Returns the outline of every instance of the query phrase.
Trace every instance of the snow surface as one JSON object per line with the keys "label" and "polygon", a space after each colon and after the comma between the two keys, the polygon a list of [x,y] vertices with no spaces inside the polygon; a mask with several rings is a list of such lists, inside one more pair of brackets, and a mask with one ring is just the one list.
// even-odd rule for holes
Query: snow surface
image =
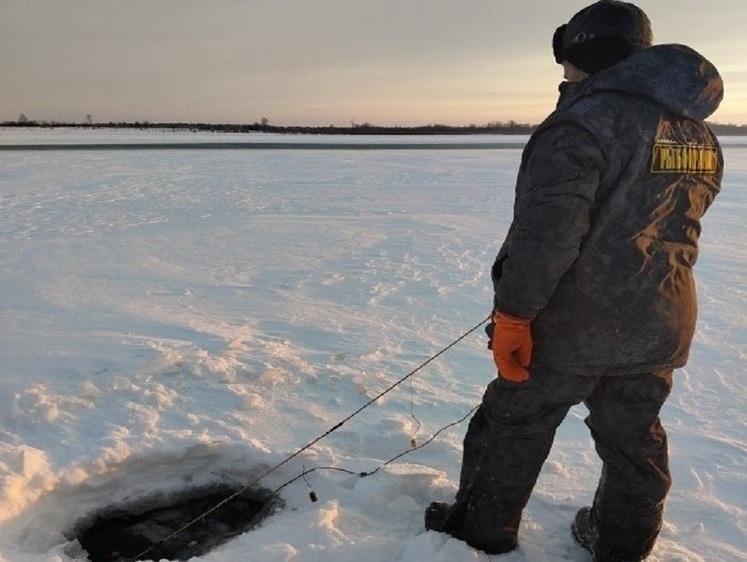
{"label": "snow surface", "polygon": [[[0,151],[0,562],[62,562],[87,560],[72,536],[79,524],[101,510],[211,482],[246,483],[312,441],[485,318],[492,302],[488,269],[509,224],[519,149],[486,150],[465,148],[452,150],[298,150]],[[495,559],[510,562],[589,561],[568,533],[574,512],[590,502],[600,468],[578,406],[565,419],[525,514],[519,551],[491,558],[443,535],[423,531],[422,512],[431,500],[451,500],[457,484],[465,422],[445,430],[432,442],[364,478],[334,470],[318,469],[281,490],[285,507],[254,529],[198,559],[207,562],[442,562]],[[704,221],[701,257],[697,267],[701,315],[689,366],[680,371],[662,419],[669,432],[674,483],[667,506],[665,527],[650,561],[713,562],[747,560],[746,518],[745,363],[747,356],[747,192],[747,149],[728,148],[724,190]],[[393,391],[259,483],[271,490],[317,466],[368,472],[469,413],[495,373],[480,328]],[[24,133],[0,129],[0,144],[19,144]],[[34,140],[53,143],[61,133],[48,131]],[[145,139],[174,140],[173,133],[163,132]]]}

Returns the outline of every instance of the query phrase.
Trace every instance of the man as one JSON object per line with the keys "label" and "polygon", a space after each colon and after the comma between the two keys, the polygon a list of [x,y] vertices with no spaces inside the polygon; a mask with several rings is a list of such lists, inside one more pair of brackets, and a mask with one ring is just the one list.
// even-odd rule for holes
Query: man
{"label": "man", "polygon": [[614,0],[600,0],[581,11],[557,30],[552,42],[557,63],[563,64],[565,78],[556,110],[535,130],[524,151],[517,181],[513,221],[492,270],[495,293],[491,348],[500,375],[489,386],[466,434],[460,482],[455,504],[436,502],[426,510],[425,528],[450,534],[487,553],[503,553],[516,548],[521,515],[552,444],[554,433],[571,406],[583,401],[590,411],[587,421],[603,466],[592,507],[580,509],[572,526],[573,536],[599,562],[640,561],[651,551],[662,524],[663,504],[670,485],[666,436],[657,416],[672,386],[672,372],[686,363],[696,318],[696,298],[692,270],[697,257],[700,219],[720,189],[723,161],[718,142],[703,120],[713,113],[723,97],[723,84],[715,68],[694,50],[681,45],[653,45],[649,19],[636,5]]}

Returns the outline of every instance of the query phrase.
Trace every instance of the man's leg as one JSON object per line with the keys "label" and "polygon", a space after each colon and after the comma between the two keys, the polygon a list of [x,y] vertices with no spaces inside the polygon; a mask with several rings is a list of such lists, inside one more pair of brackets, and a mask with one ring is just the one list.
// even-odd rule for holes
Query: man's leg
{"label": "man's leg", "polygon": [[602,553],[616,554],[626,560],[640,560],[650,552],[661,528],[664,502],[671,483],[669,470],[666,434],[659,420],[659,411],[670,392],[672,384],[672,371],[626,376],[613,376],[603,377],[585,402],[590,412],[586,422],[591,430],[598,453],[604,464],[590,515],[590,522]]}
{"label": "man's leg", "polygon": [[522,514],[553,441],[556,429],[572,405],[579,403],[590,393],[596,381],[595,377],[569,377],[556,372],[543,372],[533,371],[528,381],[519,384],[497,378],[487,388],[480,407],[470,422],[465,438],[460,484],[455,503],[444,515],[440,524],[431,524],[429,528],[446,532],[485,552],[506,552],[516,547],[518,530]]}

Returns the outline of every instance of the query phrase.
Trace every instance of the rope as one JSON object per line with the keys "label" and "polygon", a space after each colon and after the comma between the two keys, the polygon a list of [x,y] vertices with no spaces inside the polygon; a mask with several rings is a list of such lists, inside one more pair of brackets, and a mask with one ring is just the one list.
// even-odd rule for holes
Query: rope
{"label": "rope", "polygon": [[[263,479],[285,465],[341,427],[346,423],[413,376],[425,367],[455,346],[490,320],[492,316],[488,316],[422,363],[350,414],[345,418],[280,462],[266,470],[245,486],[224,499],[197,517],[183,525],[159,541],[133,557],[124,559],[124,562],[135,562],[163,544],[180,534],[237,497],[245,493]],[[361,477],[371,475],[395,460],[430,443],[442,431],[463,421],[477,408],[475,407],[468,414],[458,421],[450,424],[441,429],[428,440],[421,445],[413,447],[391,459],[369,473],[359,473]],[[317,469],[305,470],[301,475],[282,485],[264,500],[267,501],[285,487],[296,480]],[[332,467],[326,467],[327,469],[356,474],[349,470]]]}

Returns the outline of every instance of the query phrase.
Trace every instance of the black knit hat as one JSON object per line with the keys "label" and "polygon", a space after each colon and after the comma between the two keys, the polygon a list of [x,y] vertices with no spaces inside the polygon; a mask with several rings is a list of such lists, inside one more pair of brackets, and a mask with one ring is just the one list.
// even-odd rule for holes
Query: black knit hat
{"label": "black knit hat", "polygon": [[553,37],[553,50],[556,62],[560,63],[567,61],[588,74],[592,74],[617,63],[634,53],[652,46],[653,37],[649,19],[641,9],[630,3],[617,0],[600,0],[575,14],[568,23],[557,28]]}

